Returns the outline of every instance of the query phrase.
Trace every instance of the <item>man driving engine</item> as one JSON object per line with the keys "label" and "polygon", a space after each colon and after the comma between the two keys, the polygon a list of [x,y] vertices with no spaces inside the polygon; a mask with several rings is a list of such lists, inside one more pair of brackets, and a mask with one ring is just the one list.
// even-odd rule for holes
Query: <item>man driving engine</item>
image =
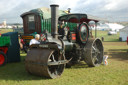
{"label": "man driving engine", "polygon": [[38,34],[36,34],[34,39],[31,39],[29,45],[30,46],[33,44],[40,44],[39,39],[40,39],[40,35]]}

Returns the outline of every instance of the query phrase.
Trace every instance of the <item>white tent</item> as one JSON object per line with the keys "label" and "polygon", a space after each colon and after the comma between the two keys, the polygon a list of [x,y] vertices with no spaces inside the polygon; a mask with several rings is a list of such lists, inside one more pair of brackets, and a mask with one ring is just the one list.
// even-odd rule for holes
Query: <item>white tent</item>
{"label": "white tent", "polygon": [[122,38],[122,41],[126,41],[128,36],[128,26],[127,26],[122,29],[120,29],[120,38]]}
{"label": "white tent", "polygon": [[99,23],[101,24],[97,25],[97,30],[112,30],[110,28],[107,24],[103,24]]}
{"label": "white tent", "polygon": [[[109,30],[117,32],[121,29],[125,27],[124,26],[120,24],[114,23],[101,23],[97,25],[97,30]],[[94,28],[96,27],[92,28],[92,29],[96,29]]]}
{"label": "white tent", "polygon": [[106,23],[110,28],[112,31],[118,31],[123,28],[124,28],[124,26],[120,24],[114,23]]}

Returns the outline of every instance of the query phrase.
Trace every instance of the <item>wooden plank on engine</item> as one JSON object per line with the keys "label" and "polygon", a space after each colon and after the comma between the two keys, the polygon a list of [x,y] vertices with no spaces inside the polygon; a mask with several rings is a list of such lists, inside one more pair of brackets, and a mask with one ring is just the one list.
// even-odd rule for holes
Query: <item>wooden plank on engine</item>
{"label": "wooden plank on engine", "polygon": [[23,39],[33,39],[35,37],[31,36],[27,36],[23,35],[22,38]]}

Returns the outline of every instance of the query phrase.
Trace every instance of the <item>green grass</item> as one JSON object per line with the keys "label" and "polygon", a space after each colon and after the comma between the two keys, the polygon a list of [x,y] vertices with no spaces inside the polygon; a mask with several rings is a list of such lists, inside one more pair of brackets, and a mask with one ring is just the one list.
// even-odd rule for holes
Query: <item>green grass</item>
{"label": "green grass", "polygon": [[[97,37],[101,39],[101,37],[104,37],[104,41],[114,42],[113,41],[115,42],[119,41],[119,32],[115,35],[108,35],[108,31],[97,31]],[[92,31],[94,38],[95,36],[95,31]]]}
{"label": "green grass", "polygon": [[[56,79],[48,79],[48,78],[31,75],[30,74],[26,72],[24,64],[24,59],[26,55],[27,54],[21,53],[21,62],[13,63],[9,63],[4,66],[0,67],[0,85],[128,85],[128,47],[126,44],[126,42],[103,42],[104,45],[105,55],[109,55],[108,64],[107,66],[101,65],[102,66],[92,68],[87,66],[84,62],[81,62],[81,63],[74,66],[72,66],[72,68],[67,69],[67,67],[64,71],[61,77]],[[107,33],[108,32],[103,31],[99,32],[104,34],[100,34],[103,36],[108,36],[103,33]],[[110,39],[111,41],[111,37],[115,37],[113,36],[106,38],[106,41]]]}
{"label": "green grass", "polygon": [[0,32],[1,34],[9,32],[13,32],[13,29],[8,29],[2,28],[4,29],[0,29]]}
{"label": "green grass", "polygon": [[[48,79],[44,77],[40,77],[28,74],[25,69],[24,63],[24,59],[26,55],[25,54],[21,54],[22,61],[18,63],[9,63],[6,65],[2,67],[0,67],[0,85],[37,85],[128,85],[128,76],[127,78],[128,72],[128,55],[127,50],[128,52],[128,47],[125,42],[104,42],[105,54],[108,55],[109,55],[108,64],[109,62],[108,66],[105,66],[101,65],[100,67],[96,67],[92,68],[88,67],[85,63],[81,62],[81,64],[76,65],[71,68],[68,69],[66,68],[63,73],[61,77],[56,79]],[[125,55],[122,55],[123,54]]]}

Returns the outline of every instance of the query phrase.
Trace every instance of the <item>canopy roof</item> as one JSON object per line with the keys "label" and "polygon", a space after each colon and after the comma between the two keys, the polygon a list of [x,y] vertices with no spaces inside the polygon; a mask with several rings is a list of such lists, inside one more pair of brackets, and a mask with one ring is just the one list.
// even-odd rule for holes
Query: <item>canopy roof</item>
{"label": "canopy roof", "polygon": [[103,18],[98,17],[88,14],[87,14],[89,19],[94,19],[99,21],[108,22],[108,20]]}
{"label": "canopy roof", "polygon": [[[51,18],[51,9],[44,7],[40,8],[34,9],[22,14],[21,17],[22,17],[28,14],[34,14],[32,13],[39,15],[43,15],[43,19],[47,19]],[[67,14],[66,11],[60,10],[59,11],[59,16],[66,15]]]}
{"label": "canopy roof", "polygon": [[88,18],[88,16],[89,15],[80,13],[76,13],[74,14],[70,14],[59,17],[59,21],[65,21],[78,23],[83,22],[89,23],[87,22],[92,21],[98,22],[99,21],[94,18]]}
{"label": "canopy roof", "polygon": [[[39,15],[43,15],[43,19],[47,19],[51,18],[51,9],[44,7],[40,8],[39,8],[31,10],[22,14],[21,17],[25,17],[23,16],[30,14],[34,14],[32,13]],[[86,14],[75,13],[76,16],[77,14],[78,16],[81,15],[86,17],[87,16],[88,21],[95,21],[96,22],[101,21],[105,21],[105,19],[98,18],[98,17]],[[59,11],[59,16],[60,16],[67,15],[67,13],[69,17],[71,15],[72,16],[73,15],[75,14],[69,14],[66,12],[68,11],[60,10]],[[67,16],[65,16],[65,17],[66,17]]]}

